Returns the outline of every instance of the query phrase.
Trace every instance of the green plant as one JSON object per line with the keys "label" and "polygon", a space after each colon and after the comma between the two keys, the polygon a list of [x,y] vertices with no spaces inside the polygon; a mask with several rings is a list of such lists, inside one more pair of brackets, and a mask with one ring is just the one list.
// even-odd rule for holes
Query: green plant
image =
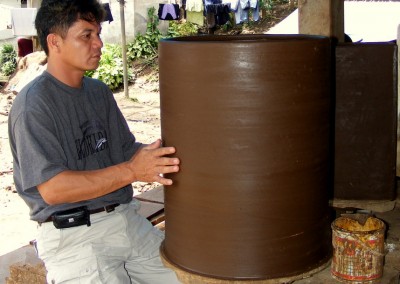
{"label": "green plant", "polygon": [[276,5],[282,4],[286,4],[289,3],[289,0],[259,0],[259,4],[260,10],[266,10],[269,12],[270,12],[274,9]]}
{"label": "green plant", "polygon": [[227,21],[223,26],[222,24],[221,29],[225,32],[227,32],[232,29],[235,25],[234,20],[234,16],[232,12],[231,12],[229,17],[229,21]]}
{"label": "green plant", "polygon": [[275,2],[277,1],[271,0],[260,0],[259,3],[260,10],[265,10],[269,12],[270,12],[274,9],[275,5]]}
{"label": "green plant", "polygon": [[143,35],[139,33],[136,35],[135,39],[132,43],[128,43],[127,48],[127,58],[129,62],[133,61],[140,58],[151,58],[157,56],[158,50],[158,43],[162,36],[162,35],[157,26],[158,26],[159,22],[158,15],[155,14],[155,9],[156,8],[152,7],[148,9],[148,20],[145,34]]}
{"label": "green plant", "polygon": [[12,74],[16,69],[17,65],[17,54],[15,49],[13,45],[11,44],[5,44],[1,46],[0,51],[0,63],[1,67],[0,72],[5,75],[8,76]]}
{"label": "green plant", "polygon": [[5,62],[1,67],[1,73],[5,75],[5,76],[9,76],[9,75],[13,74],[16,69],[16,66],[13,62],[9,61],[7,62]]}
{"label": "green plant", "polygon": [[[119,45],[111,44],[105,44],[102,50],[102,56],[100,61],[99,66],[96,70],[88,71],[85,74],[86,76],[98,79],[105,83],[111,90],[115,90],[122,85],[124,80],[123,75],[123,70],[122,49]],[[128,80],[133,76],[128,72]]]}
{"label": "green plant", "polygon": [[167,33],[167,37],[170,38],[184,36],[188,36],[195,35],[198,33],[198,29],[196,25],[190,22],[184,22],[170,21]]}

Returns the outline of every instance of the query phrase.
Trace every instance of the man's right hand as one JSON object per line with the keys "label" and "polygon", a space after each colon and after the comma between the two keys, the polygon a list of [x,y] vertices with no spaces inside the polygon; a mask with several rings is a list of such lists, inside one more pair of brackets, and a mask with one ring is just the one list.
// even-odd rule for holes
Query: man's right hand
{"label": "man's right hand", "polygon": [[150,182],[157,182],[164,185],[170,185],[174,182],[170,179],[164,178],[163,174],[178,172],[179,168],[180,160],[175,157],[171,157],[169,156],[176,153],[176,149],[173,147],[162,147],[162,143],[160,139],[159,139],[149,145],[145,145],[140,148],[131,159],[129,163],[132,170],[135,174],[135,181]]}

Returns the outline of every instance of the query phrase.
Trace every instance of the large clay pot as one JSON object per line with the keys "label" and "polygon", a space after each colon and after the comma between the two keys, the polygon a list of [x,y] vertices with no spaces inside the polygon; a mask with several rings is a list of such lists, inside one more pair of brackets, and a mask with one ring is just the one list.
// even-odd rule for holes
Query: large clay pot
{"label": "large clay pot", "polygon": [[331,255],[331,237],[328,198],[330,133],[330,104],[331,98],[330,81],[331,55],[330,40],[324,37],[296,35],[250,35],[246,36],[211,36],[178,38],[160,41],[159,58],[162,137],[165,145],[174,145],[181,160],[181,172],[169,176],[175,181],[165,191],[166,237],[161,250],[166,260],[181,269],[196,274],[225,279],[271,279],[298,275],[318,268],[327,263]]}

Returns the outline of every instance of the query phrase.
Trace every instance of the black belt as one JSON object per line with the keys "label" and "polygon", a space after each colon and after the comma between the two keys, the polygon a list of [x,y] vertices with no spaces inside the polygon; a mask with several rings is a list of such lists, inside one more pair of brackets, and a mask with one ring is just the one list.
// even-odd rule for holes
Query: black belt
{"label": "black belt", "polygon": [[[121,204],[117,203],[115,204],[109,205],[95,209],[91,210],[88,210],[88,211],[90,215],[93,214],[99,213],[104,211],[108,213],[114,211],[116,207],[117,207]],[[41,222],[38,223],[41,223],[49,222],[53,221],[53,216],[49,216],[45,221]]]}

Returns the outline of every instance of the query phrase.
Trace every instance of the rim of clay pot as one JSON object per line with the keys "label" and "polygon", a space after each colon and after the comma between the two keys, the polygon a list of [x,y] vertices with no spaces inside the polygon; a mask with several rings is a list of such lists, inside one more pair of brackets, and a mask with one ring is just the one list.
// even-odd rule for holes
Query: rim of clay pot
{"label": "rim of clay pot", "polygon": [[241,35],[207,35],[187,36],[164,39],[161,39],[160,42],[214,42],[249,41],[247,42],[256,41],[258,42],[263,41],[297,41],[320,40],[329,40],[329,37],[317,35],[293,34],[245,34]]}

